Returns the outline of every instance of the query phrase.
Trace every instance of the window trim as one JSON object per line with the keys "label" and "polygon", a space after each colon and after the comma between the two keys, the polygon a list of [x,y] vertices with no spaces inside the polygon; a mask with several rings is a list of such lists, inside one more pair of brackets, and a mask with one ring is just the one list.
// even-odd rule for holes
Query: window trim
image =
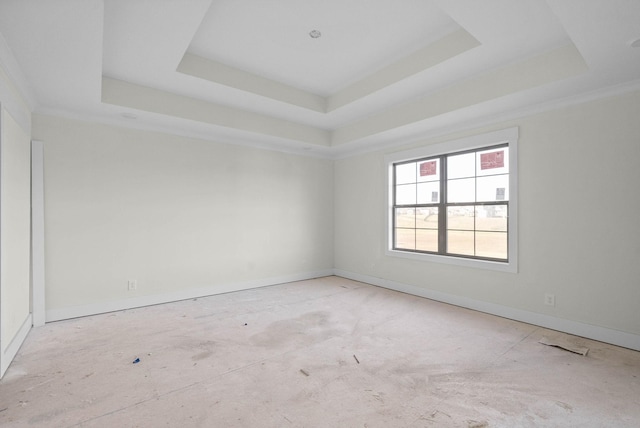
{"label": "window trim", "polygon": [[[404,151],[389,154],[385,156],[385,170],[387,182],[385,200],[385,252],[387,256],[398,257],[415,260],[448,264],[469,267],[516,273],[518,268],[518,172],[517,168],[519,131],[517,127],[500,130]],[[393,164],[433,156],[445,155],[463,151],[479,149],[500,144],[509,144],[509,186],[510,190],[509,207],[508,262],[475,259],[450,255],[427,254],[393,249]]]}

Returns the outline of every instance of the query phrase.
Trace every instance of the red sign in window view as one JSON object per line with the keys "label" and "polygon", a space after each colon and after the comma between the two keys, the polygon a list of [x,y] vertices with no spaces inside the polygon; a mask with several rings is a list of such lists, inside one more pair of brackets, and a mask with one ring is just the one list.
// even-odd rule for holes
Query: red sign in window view
{"label": "red sign in window view", "polygon": [[499,168],[504,167],[504,150],[494,152],[481,154],[481,168],[482,170],[495,168]]}
{"label": "red sign in window view", "polygon": [[423,176],[436,175],[436,161],[429,161],[420,164],[420,176]]}

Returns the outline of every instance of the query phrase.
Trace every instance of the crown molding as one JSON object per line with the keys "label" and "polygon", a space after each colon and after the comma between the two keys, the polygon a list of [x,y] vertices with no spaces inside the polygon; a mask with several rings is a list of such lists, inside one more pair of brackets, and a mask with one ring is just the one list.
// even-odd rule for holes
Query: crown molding
{"label": "crown molding", "polygon": [[479,117],[473,120],[458,120],[443,126],[436,126],[415,136],[393,140],[386,139],[373,144],[365,139],[352,142],[333,147],[331,154],[334,159],[341,159],[387,149],[415,144],[419,142],[444,136],[459,132],[464,132],[530,116],[564,108],[640,91],[640,79],[637,80],[610,86],[587,92],[569,96],[508,111]]}
{"label": "crown molding", "polygon": [[640,79],[634,81],[602,88],[587,92],[500,113],[482,116],[472,120],[453,119],[451,123],[443,125],[436,125],[405,138],[385,138],[375,142],[367,138],[335,146],[321,146],[313,144],[303,144],[299,141],[273,137],[272,138],[259,134],[244,132],[228,132],[210,125],[195,129],[189,126],[179,126],[165,122],[161,125],[156,122],[162,122],[162,115],[155,114],[159,120],[155,122],[149,122],[142,119],[134,121],[117,116],[73,112],[65,110],[46,108],[38,108],[35,113],[103,124],[120,127],[153,132],[160,132],[183,137],[199,139],[207,141],[304,156],[336,160],[415,144],[455,133],[466,132],[550,111],[635,92],[640,90]]}

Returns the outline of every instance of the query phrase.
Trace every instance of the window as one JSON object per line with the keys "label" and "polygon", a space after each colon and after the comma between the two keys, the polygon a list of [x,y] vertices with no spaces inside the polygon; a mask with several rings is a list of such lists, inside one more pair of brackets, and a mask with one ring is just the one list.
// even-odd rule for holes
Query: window
{"label": "window", "polygon": [[517,208],[516,191],[517,127],[492,133],[387,156],[389,175],[388,235],[388,253],[392,255],[510,271],[516,271]]}

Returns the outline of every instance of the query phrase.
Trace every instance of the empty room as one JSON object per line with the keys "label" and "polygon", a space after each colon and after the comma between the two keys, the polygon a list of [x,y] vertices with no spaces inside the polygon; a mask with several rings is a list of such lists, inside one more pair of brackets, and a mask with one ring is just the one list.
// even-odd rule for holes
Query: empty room
{"label": "empty room", "polygon": [[0,427],[639,427],[640,423],[640,1],[631,0],[0,0]]}

